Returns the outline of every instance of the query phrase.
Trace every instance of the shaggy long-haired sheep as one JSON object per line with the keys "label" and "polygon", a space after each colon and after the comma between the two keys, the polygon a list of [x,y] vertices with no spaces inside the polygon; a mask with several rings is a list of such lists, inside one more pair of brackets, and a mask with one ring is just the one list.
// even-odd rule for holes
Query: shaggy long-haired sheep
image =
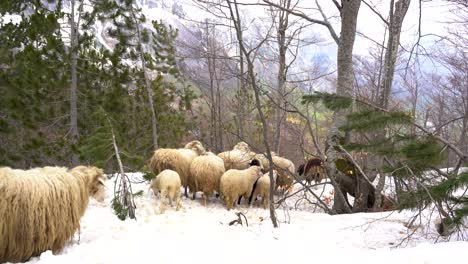
{"label": "shaggy long-haired sheep", "polygon": [[196,157],[192,162],[190,166],[190,170],[191,176],[189,180],[189,185],[190,189],[193,193],[193,198],[195,198],[195,193],[199,191],[203,192],[203,202],[206,207],[207,199],[213,195],[214,191],[219,192],[220,177],[224,174],[225,170],[224,163],[222,159],[215,155],[205,155]]}
{"label": "shaggy long-haired sheep", "polygon": [[256,154],[250,150],[249,146],[244,142],[240,142],[234,146],[233,150],[220,153],[217,156],[224,160],[225,169],[227,170],[232,169],[236,169],[241,170],[249,168],[249,162],[254,158]]}
{"label": "shaggy long-haired sheep", "polygon": [[63,167],[46,167],[27,170],[12,169],[7,167],[0,168],[0,214],[3,218],[0,222],[0,263],[7,262],[23,262],[48,250],[52,250],[54,254],[58,253],[73,236],[80,226],[80,220],[86,210],[90,196],[99,196],[98,199],[103,199],[104,179],[102,170],[95,167],[78,166],[70,170]]}
{"label": "shaggy long-haired sheep", "polygon": [[185,190],[185,195],[187,196],[188,179],[190,176],[190,164],[193,159],[198,156],[205,154],[206,151],[203,146],[199,141],[192,141],[187,143],[184,148],[177,149],[173,149],[161,148],[155,151],[150,161],[149,165],[153,173],[156,175],[167,169],[175,171],[179,174],[181,181],[182,186],[184,186]]}
{"label": "shaggy long-haired sheep", "polygon": [[249,198],[252,192],[254,185],[258,178],[262,176],[261,167],[259,166],[251,166],[250,168],[243,170],[231,169],[226,171],[222,176],[220,180],[220,192],[223,199],[226,205],[228,210],[234,207],[239,197],[243,197],[248,205]]}
{"label": "shaggy long-haired sheep", "polygon": [[178,173],[172,170],[164,170],[155,177],[152,181],[150,187],[153,191],[156,196],[161,191],[160,202],[160,214],[164,213],[165,209],[166,201],[166,196],[169,200],[170,206],[173,206],[172,202],[176,202],[176,210],[179,210],[181,206],[180,203],[180,195],[181,181],[180,177]]}
{"label": "shaggy long-haired sheep", "polygon": [[323,161],[319,158],[313,157],[309,159],[305,162],[306,163],[300,165],[297,171],[300,177],[301,176],[306,182],[306,183],[310,185],[313,180],[317,183],[321,182],[325,177],[325,170],[323,166]]}
{"label": "shaggy long-haired sheep", "polygon": [[[265,173],[262,177],[259,178],[251,196],[249,200],[249,204],[255,203],[257,197],[260,196],[262,200],[263,206],[266,210],[269,201],[270,193],[270,180],[269,173]],[[277,176],[277,171],[273,169],[273,184],[275,183]]]}

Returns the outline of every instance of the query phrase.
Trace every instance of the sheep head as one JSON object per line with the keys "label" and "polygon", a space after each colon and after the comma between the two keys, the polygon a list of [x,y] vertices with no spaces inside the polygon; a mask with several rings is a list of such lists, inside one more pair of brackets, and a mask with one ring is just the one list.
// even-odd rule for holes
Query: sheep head
{"label": "sheep head", "polygon": [[[273,182],[277,182],[276,181],[278,175],[276,174],[278,174],[276,170],[273,170]],[[269,177],[269,172],[268,170],[266,173],[263,174]]]}
{"label": "sheep head", "polygon": [[71,174],[75,176],[84,178],[88,184],[89,195],[98,201],[103,202],[105,198],[105,179],[104,174],[102,169],[92,166],[77,166],[70,171]]}
{"label": "sheep head", "polygon": [[193,150],[194,151],[198,154],[196,155],[204,155],[206,152],[205,148],[204,148],[202,143],[200,141],[194,140],[196,141],[192,141],[186,144],[184,148]]}
{"label": "sheep head", "polygon": [[247,143],[243,142],[240,142],[236,144],[233,149],[236,150],[238,150],[244,152],[250,152],[250,149]]}
{"label": "sheep head", "polygon": [[262,167],[258,166],[254,166],[256,165],[252,166],[249,169],[254,171],[254,175],[255,175],[257,179],[263,176],[262,169]]}

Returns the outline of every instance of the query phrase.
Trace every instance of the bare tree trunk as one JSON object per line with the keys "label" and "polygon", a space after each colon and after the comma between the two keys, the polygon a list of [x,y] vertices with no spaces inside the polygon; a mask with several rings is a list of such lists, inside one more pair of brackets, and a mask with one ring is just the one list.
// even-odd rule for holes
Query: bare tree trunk
{"label": "bare tree trunk", "polygon": [[[277,38],[279,53],[279,66],[277,78],[277,105],[282,107],[283,103],[285,94],[285,88],[287,72],[286,61],[286,49],[287,51],[286,33],[289,23],[289,13],[284,10],[279,10],[278,15],[278,21]],[[284,115],[284,112],[281,107],[277,107],[275,115],[275,132],[274,137],[273,148],[279,156],[280,149],[281,133],[282,124]],[[289,9],[291,4],[291,0],[285,0],[280,3],[284,8]]]}
{"label": "bare tree trunk", "polygon": [[[342,1],[340,13],[341,17],[341,32],[338,45],[337,60],[337,73],[338,77],[337,82],[336,94],[342,96],[353,97],[354,89],[354,78],[352,58],[354,44],[356,32],[357,17],[361,2],[360,0]],[[338,110],[334,112],[331,127],[327,136],[327,140],[326,157],[327,155],[326,166],[327,172],[332,182],[333,186],[339,186],[340,177],[347,177],[338,175],[335,162],[340,155],[336,148],[340,143],[340,138],[342,138],[337,128],[344,124],[346,113],[350,110]],[[351,210],[342,192],[335,189],[333,209],[338,213],[350,213]]]}
{"label": "bare tree trunk", "polygon": [[[70,127],[71,145],[77,145],[79,138],[79,134],[77,120],[78,116],[77,109],[77,52],[76,48],[78,35],[76,22],[75,21],[75,0],[71,0],[70,33],[70,41],[71,63],[71,76],[70,99]],[[71,165],[74,166],[78,165],[78,154],[73,151],[72,156]]]}
{"label": "bare tree trunk", "polygon": [[137,32],[138,47],[139,55],[141,62],[145,80],[145,87],[147,92],[148,102],[148,107],[150,111],[151,115],[152,131],[153,145],[154,149],[159,149],[158,140],[158,130],[157,119],[154,107],[153,100],[153,91],[151,86],[151,82],[146,66],[146,60],[144,57],[144,53],[142,45],[142,39],[140,29],[139,22],[134,11],[133,2],[130,6],[130,10],[132,15],[133,21],[135,24]]}
{"label": "bare tree trunk", "polygon": [[[383,80],[383,85],[380,96],[379,106],[385,109],[388,109],[394,76],[395,70],[395,66],[398,54],[398,50],[400,41],[400,35],[403,22],[411,1],[412,0],[399,0],[395,3],[391,0],[390,4],[389,21],[389,34],[385,56]],[[381,207],[382,196],[382,192],[385,185],[385,177],[381,172],[380,179],[384,182],[379,182],[375,192],[375,202],[373,206],[375,209]],[[384,140],[386,136],[384,130],[377,133],[377,140]],[[374,166],[381,167],[383,163],[383,158],[379,157],[374,165]]]}
{"label": "bare tree trunk", "polygon": [[386,49],[383,80],[383,87],[382,91],[380,95],[380,106],[388,110],[388,108],[394,75],[395,69],[395,64],[397,59],[398,51],[400,40],[400,35],[403,21],[409,7],[411,0],[398,0],[395,5],[393,0],[391,0],[390,7],[389,37]]}
{"label": "bare tree trunk", "polygon": [[[238,103],[239,110],[238,121],[238,133],[240,138],[244,138],[244,132],[245,112],[244,103],[247,97],[246,85],[244,73],[245,69],[244,68],[244,56],[242,51],[240,47],[239,46],[240,66],[240,76],[239,74],[240,81],[240,85]],[[242,32],[236,34],[240,34],[241,39],[242,37]]]}
{"label": "bare tree trunk", "polygon": [[221,95],[220,90],[221,86],[220,79],[218,76],[218,72],[216,69],[219,67],[216,67],[216,62],[214,59],[213,64],[215,65],[214,70],[215,77],[216,83],[216,94],[214,98],[214,102],[215,106],[214,109],[214,113],[216,117],[217,122],[215,122],[215,126],[216,144],[216,151],[220,153],[223,149],[222,132],[222,124],[221,117],[222,119],[221,110]]}
{"label": "bare tree trunk", "polygon": [[216,149],[217,147],[216,119],[216,108],[214,88],[214,75],[215,75],[214,57],[213,52],[215,52],[211,44],[212,40],[211,39],[212,37],[209,31],[208,25],[208,21],[206,19],[205,24],[206,46],[206,57],[208,69],[210,85],[209,83],[209,90],[210,94],[209,96],[210,106],[209,104],[210,110],[210,131],[209,129],[210,137],[210,145]]}
{"label": "bare tree trunk", "polygon": [[[262,123],[263,133],[263,140],[266,151],[266,155],[268,160],[270,164],[273,164],[270,148],[268,141],[268,133],[266,121],[261,105],[259,91],[255,77],[254,69],[254,65],[249,56],[249,52],[245,48],[241,32],[242,31],[239,12],[236,0],[233,1],[236,14],[234,16],[234,11],[230,0],[227,1],[229,7],[231,18],[233,21],[235,26],[236,34],[240,49],[245,56],[246,61],[248,69],[249,79],[254,90],[256,106],[258,112]],[[278,226],[274,206],[274,196],[273,198],[274,190],[274,184],[270,184],[270,217],[273,225],[276,229]],[[269,173],[270,183],[274,183],[273,176],[273,166],[270,166]]]}

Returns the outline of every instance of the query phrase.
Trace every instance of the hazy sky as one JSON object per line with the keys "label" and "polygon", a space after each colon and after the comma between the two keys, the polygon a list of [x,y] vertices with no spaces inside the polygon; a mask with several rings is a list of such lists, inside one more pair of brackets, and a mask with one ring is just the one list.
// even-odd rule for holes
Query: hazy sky
{"label": "hazy sky", "polygon": [[[430,1],[423,1],[422,5],[421,30],[422,35],[429,34],[445,35],[449,25],[443,22],[449,21],[453,17],[448,10],[452,7],[442,0],[434,0]],[[358,18],[358,31],[364,34],[377,42],[382,43],[384,35],[384,24],[378,16],[371,11],[368,7],[362,2]],[[304,59],[308,59],[319,56],[319,57],[328,56],[333,64],[336,59],[336,47],[327,29],[320,25],[315,25],[310,28],[309,35],[314,34],[318,34],[327,41],[323,44],[330,44],[328,45],[322,45],[309,48],[302,55]],[[414,44],[417,39],[418,33],[419,7],[419,0],[412,0],[410,7],[404,21],[401,37],[401,44],[405,47],[409,48]],[[323,7],[325,14],[330,18],[335,30],[339,35],[340,27],[339,13],[331,0],[319,0],[320,5]],[[363,37],[357,36],[354,48],[354,54],[359,55],[365,55],[369,54],[369,48],[374,45],[373,41],[367,39]],[[316,6],[314,0],[301,0],[298,5],[304,8],[304,13],[316,19],[322,19],[320,13],[315,10]],[[181,3],[189,16],[197,20],[199,20],[207,15],[192,7],[190,3],[195,0],[173,0]],[[389,9],[390,0],[367,0],[367,2],[376,7],[383,17],[387,17]],[[258,6],[243,7],[248,10],[248,17],[260,17],[264,16],[264,7]],[[423,37],[420,43],[429,48],[434,41],[435,37]],[[264,3],[260,0],[238,0],[239,3]]]}

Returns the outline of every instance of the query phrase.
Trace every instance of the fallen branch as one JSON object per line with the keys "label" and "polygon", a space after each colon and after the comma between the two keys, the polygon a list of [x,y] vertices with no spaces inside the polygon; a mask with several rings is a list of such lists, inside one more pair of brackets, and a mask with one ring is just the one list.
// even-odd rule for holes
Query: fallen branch
{"label": "fallen branch", "polygon": [[238,223],[242,225],[243,225],[243,222],[241,217],[242,215],[244,219],[247,226],[248,228],[248,222],[246,216],[241,212],[237,212],[236,214],[238,218],[239,219],[236,219],[230,222],[229,225],[230,226],[235,225],[233,224]]}

